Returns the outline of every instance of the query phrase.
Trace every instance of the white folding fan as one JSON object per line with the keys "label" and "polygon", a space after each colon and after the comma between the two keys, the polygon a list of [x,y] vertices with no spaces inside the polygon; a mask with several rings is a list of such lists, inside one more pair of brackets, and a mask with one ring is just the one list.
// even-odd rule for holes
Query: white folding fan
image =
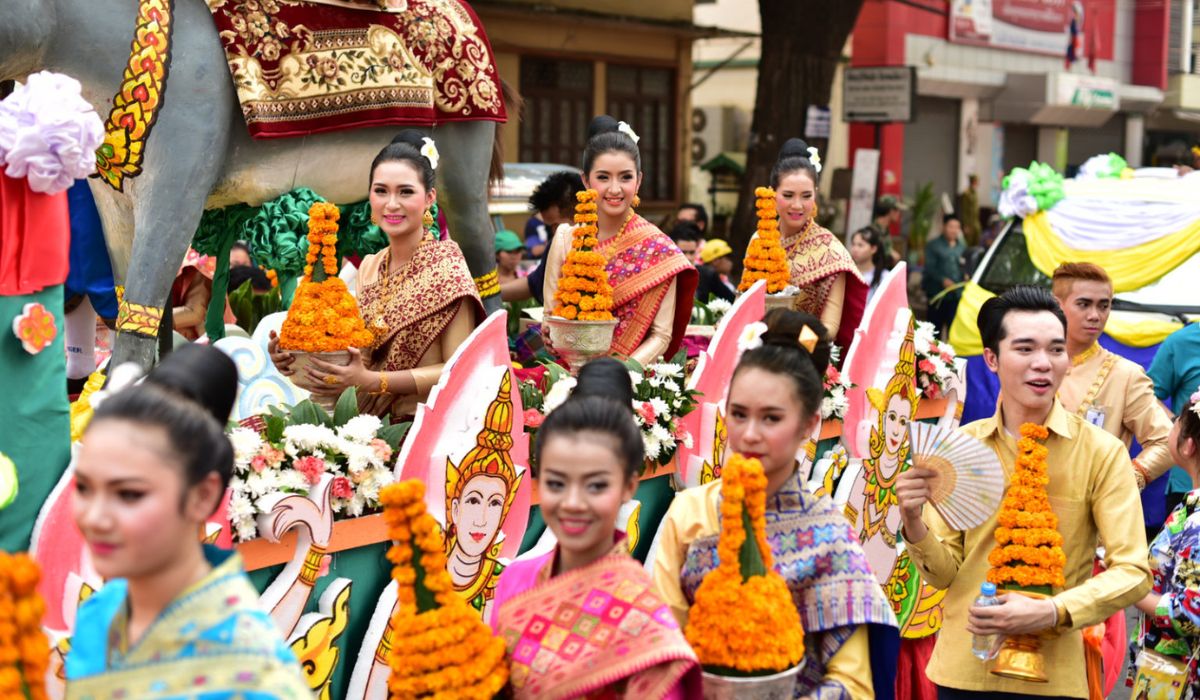
{"label": "white folding fan", "polygon": [[951,528],[962,531],[982,524],[998,509],[1003,497],[1005,482],[1003,469],[995,452],[979,441],[963,433],[933,424],[914,422],[910,424],[910,440],[913,467],[933,470],[938,473],[932,484],[930,502]]}

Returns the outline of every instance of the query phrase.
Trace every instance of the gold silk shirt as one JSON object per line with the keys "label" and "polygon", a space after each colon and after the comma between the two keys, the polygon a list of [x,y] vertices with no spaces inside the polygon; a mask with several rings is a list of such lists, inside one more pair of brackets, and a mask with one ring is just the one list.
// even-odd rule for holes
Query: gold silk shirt
{"label": "gold silk shirt", "polygon": [[1143,450],[1133,462],[1145,470],[1147,483],[1164,474],[1173,464],[1167,442],[1172,425],[1170,419],[1156,398],[1153,383],[1140,366],[1099,346],[1084,352],[1092,354],[1069,370],[1060,387],[1058,396],[1064,408],[1122,440],[1128,448],[1136,437]]}
{"label": "gold silk shirt", "polygon": [[[1066,587],[1053,596],[1062,620],[1056,638],[1041,641],[1049,683],[1033,683],[996,677],[972,654],[971,634],[967,630],[968,612],[989,570],[988,557],[995,544],[996,513],[983,524],[966,532],[951,530],[929,505],[922,516],[930,532],[920,542],[906,542],[910,557],[930,585],[949,590],[944,600],[944,623],[927,669],[928,679],[940,686],[975,691],[1075,697],[1087,697],[1086,672],[1081,628],[1097,623],[1141,599],[1151,587],[1141,505],[1128,452],[1119,440],[1067,411],[1056,401],[1047,419],[1048,495],[1064,540]],[[1004,430],[1000,406],[994,416],[965,425],[961,430],[995,450],[1009,478],[1012,473],[1017,453],[1016,440]],[[1098,540],[1104,540],[1106,572],[1093,576],[1093,564]]]}

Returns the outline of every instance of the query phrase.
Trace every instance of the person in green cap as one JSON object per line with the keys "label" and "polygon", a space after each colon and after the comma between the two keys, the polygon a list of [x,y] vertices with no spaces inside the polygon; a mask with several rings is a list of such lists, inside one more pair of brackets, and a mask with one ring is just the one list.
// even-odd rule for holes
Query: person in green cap
{"label": "person in green cap", "polygon": [[515,280],[519,278],[518,268],[526,249],[523,243],[516,233],[510,230],[505,229],[497,232],[495,238],[495,251],[498,275],[501,284]]}

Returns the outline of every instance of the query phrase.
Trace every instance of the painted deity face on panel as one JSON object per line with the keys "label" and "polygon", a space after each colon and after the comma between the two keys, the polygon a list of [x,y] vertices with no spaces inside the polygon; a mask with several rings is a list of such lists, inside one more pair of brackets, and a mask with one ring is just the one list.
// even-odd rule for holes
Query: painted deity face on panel
{"label": "painted deity face on panel", "polygon": [[898,455],[903,444],[908,437],[908,428],[912,418],[912,403],[898,393],[889,397],[887,406],[882,418],[884,442],[884,453],[890,457],[894,457]]}
{"label": "painted deity face on panel", "polygon": [[458,545],[467,556],[474,557],[482,556],[492,546],[503,522],[509,486],[503,478],[486,474],[476,474],[464,485],[461,497],[452,499],[450,517],[456,528]]}

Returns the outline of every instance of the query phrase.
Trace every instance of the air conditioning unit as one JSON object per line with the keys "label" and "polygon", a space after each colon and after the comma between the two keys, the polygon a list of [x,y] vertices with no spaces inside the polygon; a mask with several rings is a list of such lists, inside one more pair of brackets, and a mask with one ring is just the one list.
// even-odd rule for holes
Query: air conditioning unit
{"label": "air conditioning unit", "polygon": [[691,157],[693,165],[700,165],[722,152],[744,150],[745,135],[739,132],[744,130],[741,125],[744,120],[740,118],[737,108],[729,106],[698,106],[693,108],[691,116],[692,139],[691,144]]}

